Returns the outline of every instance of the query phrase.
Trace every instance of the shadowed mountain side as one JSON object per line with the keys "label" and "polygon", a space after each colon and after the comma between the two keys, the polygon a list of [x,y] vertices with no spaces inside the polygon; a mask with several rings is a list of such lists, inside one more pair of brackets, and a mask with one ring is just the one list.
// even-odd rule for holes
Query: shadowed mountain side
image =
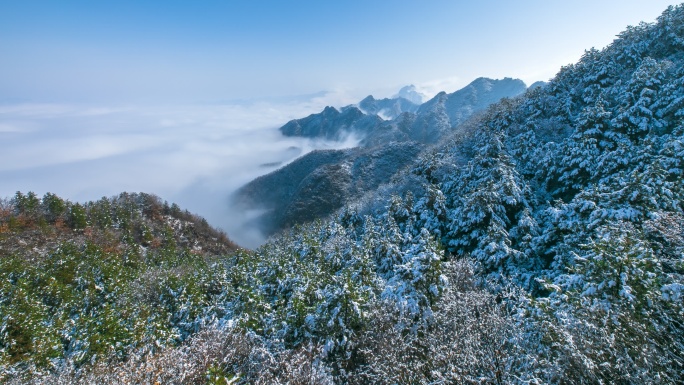
{"label": "shadowed mountain side", "polygon": [[249,204],[258,204],[267,206],[265,202],[282,202],[292,196],[303,179],[318,168],[325,165],[339,163],[352,153],[359,150],[351,149],[343,150],[315,150],[285,166],[268,174],[259,177],[239,189],[235,195],[235,203],[240,205]]}
{"label": "shadowed mountain side", "polygon": [[233,203],[236,207],[246,209],[261,209],[266,211],[256,218],[251,225],[256,225],[265,235],[270,235],[298,223],[303,223],[327,216],[348,202],[358,198],[368,191],[376,189],[379,185],[388,181],[405,166],[415,159],[422,148],[419,144],[411,142],[393,142],[384,146],[370,149],[358,148],[343,150],[319,150],[308,154],[288,165],[269,174],[259,177],[238,190],[233,197]]}
{"label": "shadowed mountain side", "polygon": [[341,139],[345,133],[354,132],[367,133],[384,121],[376,115],[367,115],[357,108],[352,106],[344,107],[341,112],[333,107],[328,106],[320,114],[313,114],[301,119],[296,119],[289,122],[279,129],[286,136],[296,136],[316,138],[323,138],[331,140]]}
{"label": "shadowed mountain side", "polygon": [[[363,196],[389,180],[396,172],[415,159],[424,147],[437,143],[472,116],[505,97],[514,97],[523,93],[526,89],[524,82],[518,79],[507,78],[500,80],[479,78],[462,89],[450,94],[442,92],[419,107],[403,98],[376,100],[370,95],[359,103],[359,107],[349,105],[339,110],[327,106],[321,113],[290,121],[280,129],[284,135],[334,139],[339,139],[351,133],[361,136],[360,147],[355,149],[315,151],[270,174],[258,178],[237,191],[234,196],[233,205],[244,212],[264,212],[250,223],[266,235],[270,235],[298,223],[308,222],[331,214],[350,200]],[[376,114],[397,116],[390,120],[385,120]]]}

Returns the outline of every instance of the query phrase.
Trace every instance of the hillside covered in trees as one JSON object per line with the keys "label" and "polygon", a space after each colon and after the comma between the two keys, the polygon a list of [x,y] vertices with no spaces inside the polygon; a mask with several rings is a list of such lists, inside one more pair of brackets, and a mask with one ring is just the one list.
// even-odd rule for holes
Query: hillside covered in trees
{"label": "hillside covered in trees", "polygon": [[342,208],[333,218],[301,225],[254,251],[235,251],[227,240],[192,217],[157,202],[157,217],[148,210],[149,195],[128,195],[83,205],[64,203],[56,218],[50,204],[60,199],[19,194],[2,205],[0,240],[3,254],[0,285],[0,373],[8,383],[170,383],[311,384],[572,383],[677,384],[684,379],[684,15],[684,5],[667,9],[656,22],[627,28],[607,49],[587,51],[578,63],[564,67],[549,83],[493,105],[484,113],[461,125],[374,193]]}
{"label": "hillside covered in trees", "polygon": [[307,222],[327,217],[347,204],[355,201],[365,194],[373,194],[380,184],[385,184],[408,165],[414,162],[422,151],[455,130],[470,117],[505,97],[516,97],[528,89],[522,80],[508,78],[497,80],[485,78],[478,78],[465,87],[452,93],[441,92],[421,105],[416,105],[401,97],[377,100],[370,95],[357,105],[344,106],[341,111],[329,106],[320,113],[290,121],[279,129],[283,135],[331,139],[353,135],[360,138],[359,147],[342,150],[317,150],[309,153],[275,171],[257,178],[238,189],[231,198],[231,204],[236,210],[261,213],[245,224],[268,236],[290,228],[294,224]]}

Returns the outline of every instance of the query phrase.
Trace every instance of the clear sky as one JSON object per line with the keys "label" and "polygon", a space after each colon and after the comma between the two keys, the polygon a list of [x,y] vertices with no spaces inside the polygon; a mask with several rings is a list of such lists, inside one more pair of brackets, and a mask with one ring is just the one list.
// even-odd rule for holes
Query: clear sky
{"label": "clear sky", "polygon": [[0,103],[76,103],[81,102],[120,103],[198,103],[312,94],[321,91],[342,90],[360,97],[370,93],[387,97],[404,84],[414,83],[432,91],[454,91],[478,76],[522,78],[527,83],[552,77],[561,66],[576,61],[586,48],[602,48],[628,25],[653,21],[673,1],[651,0],[589,0],[558,1],[544,0],[496,1],[376,0],[318,1],[129,1],[71,1],[0,0]]}

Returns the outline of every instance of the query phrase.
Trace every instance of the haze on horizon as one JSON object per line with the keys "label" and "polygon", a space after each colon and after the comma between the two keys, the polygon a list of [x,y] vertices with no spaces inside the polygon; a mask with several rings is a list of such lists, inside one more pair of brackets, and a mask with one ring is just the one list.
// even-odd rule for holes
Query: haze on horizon
{"label": "haze on horizon", "polygon": [[259,235],[239,234],[230,227],[238,213],[229,213],[223,207],[230,192],[254,177],[274,169],[262,164],[284,162],[315,148],[339,148],[354,145],[354,137],[341,144],[280,137],[275,129],[290,120],[320,111],[325,105],[342,106],[360,101],[364,96],[389,97],[406,84],[414,84],[429,97],[440,91],[454,92],[479,76],[520,78],[528,84],[553,77],[561,66],[576,62],[587,48],[606,46],[629,25],[653,21],[673,2],[656,0],[550,2],[538,0],[519,2],[489,1],[351,1],[241,2],[119,1],[115,2],[59,1],[0,1],[0,197],[10,197],[17,191],[52,192],[70,200],[83,201],[133,190],[154,193],[203,216],[248,246],[260,243]]}

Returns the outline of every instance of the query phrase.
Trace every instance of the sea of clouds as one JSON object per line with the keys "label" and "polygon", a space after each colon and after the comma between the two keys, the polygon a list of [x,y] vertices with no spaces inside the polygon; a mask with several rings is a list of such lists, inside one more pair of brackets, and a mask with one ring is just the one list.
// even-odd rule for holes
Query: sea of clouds
{"label": "sea of clouds", "polygon": [[352,99],[342,93],[331,92],[293,98],[170,106],[110,106],[75,104],[0,104],[0,197],[10,198],[18,191],[33,191],[40,196],[49,191],[69,200],[81,202],[112,196],[125,191],[152,193],[206,218],[209,223],[226,231],[229,236],[244,247],[255,247],[264,241],[264,236],[244,225],[253,213],[233,212],[229,204],[230,195],[238,188],[258,176],[268,173],[314,149],[351,147],[357,144],[355,137],[336,142],[283,137],[277,129],[289,120],[318,112],[327,105],[340,106],[353,103]]}

